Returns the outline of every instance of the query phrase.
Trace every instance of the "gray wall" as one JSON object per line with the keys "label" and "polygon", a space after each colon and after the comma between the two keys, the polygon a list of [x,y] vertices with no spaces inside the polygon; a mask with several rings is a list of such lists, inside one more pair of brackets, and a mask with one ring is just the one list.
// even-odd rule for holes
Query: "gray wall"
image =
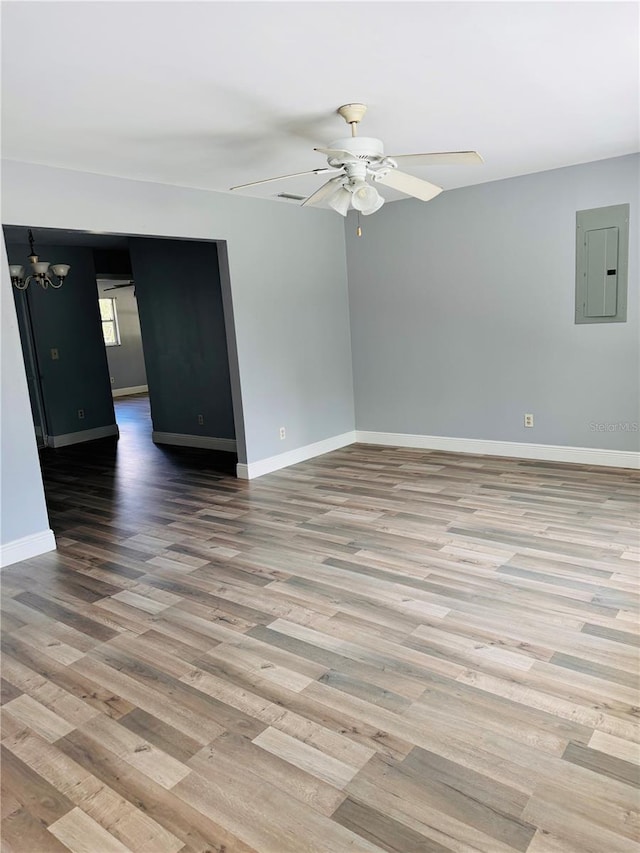
{"label": "gray wall", "polygon": [[[221,272],[231,285],[224,316],[233,309],[237,326],[230,365],[239,460],[252,462],[350,431],[354,429],[353,388],[343,222],[333,211],[303,209],[283,203],[108,177],[4,160],[3,166],[2,221],[7,224],[226,241],[228,269]],[[279,426],[286,426],[287,440],[279,440]]]}
{"label": "gray wall", "polygon": [[106,351],[112,390],[142,386],[147,384],[137,301],[134,292],[134,287],[123,287],[113,290],[113,282],[98,284],[99,296],[115,298],[120,338],[120,345],[106,347]]}
{"label": "gray wall", "polygon": [[[364,236],[358,240],[350,214],[346,226],[357,429],[364,430],[627,450],[638,448],[638,432],[594,431],[591,425],[639,422],[638,235],[638,156],[629,156],[446,192],[428,204],[410,200],[389,204],[363,222]],[[628,322],[624,324],[574,325],[575,214],[577,210],[631,202]],[[535,428],[523,428],[523,413],[534,413]]]}
{"label": "gray wall", "polygon": [[0,486],[0,544],[5,545],[18,539],[47,531],[49,527],[35,438],[31,422],[31,413],[14,303],[5,248],[3,244],[1,264],[0,299],[2,330],[0,337],[0,415],[1,419]]}
{"label": "gray wall", "polygon": [[[99,315],[92,250],[88,248],[67,246],[50,246],[35,244],[39,257],[52,262],[63,262],[71,264],[71,271],[62,289],[45,289],[33,284],[24,292],[14,290],[15,298],[28,300],[41,379],[42,392],[49,435],[58,436],[115,424],[108,369]],[[24,263],[28,247],[24,245],[9,245],[7,249],[10,263]],[[58,349],[59,358],[55,361],[51,357],[51,348]],[[85,419],[78,419],[78,409],[84,409]]]}
{"label": "gray wall", "polygon": [[[143,331],[153,427],[155,431],[233,439],[235,435],[230,377],[217,250],[215,243],[131,238],[129,245],[141,324]],[[198,424],[198,415],[203,415],[204,423]]]}

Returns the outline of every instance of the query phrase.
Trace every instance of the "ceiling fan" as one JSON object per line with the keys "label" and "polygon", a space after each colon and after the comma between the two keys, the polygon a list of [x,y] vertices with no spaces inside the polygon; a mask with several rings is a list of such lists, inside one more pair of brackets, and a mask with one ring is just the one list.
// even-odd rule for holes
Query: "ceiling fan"
{"label": "ceiling fan", "polygon": [[367,109],[363,104],[354,103],[341,106],[337,111],[351,127],[351,137],[340,138],[326,146],[313,149],[327,157],[328,166],[321,168],[276,177],[235,186],[230,189],[234,190],[306,175],[338,173],[303,201],[301,206],[310,206],[326,202],[335,210],[345,216],[351,207],[364,215],[372,214],[383,206],[384,200],[373,184],[378,183],[423,201],[429,201],[442,192],[443,188],[415,176],[399,170],[398,165],[416,166],[482,164],[482,157],[475,151],[440,152],[403,155],[385,155],[382,139],[357,136],[357,128]]}
{"label": "ceiling fan", "polygon": [[106,292],[117,289],[127,287],[135,287],[135,282],[132,280],[128,280],[121,283],[116,283],[109,287],[104,289],[104,292]]}

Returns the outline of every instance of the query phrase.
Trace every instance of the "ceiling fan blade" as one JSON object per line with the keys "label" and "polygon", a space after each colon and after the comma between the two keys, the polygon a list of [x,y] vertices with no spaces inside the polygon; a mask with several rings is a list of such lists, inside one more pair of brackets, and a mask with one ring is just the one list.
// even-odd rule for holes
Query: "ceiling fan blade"
{"label": "ceiling fan blade", "polygon": [[329,158],[334,159],[355,161],[359,160],[357,156],[351,152],[345,150],[339,149],[317,148],[313,150],[323,154]]}
{"label": "ceiling fan blade", "polygon": [[466,165],[481,164],[485,161],[477,151],[460,151],[458,152],[438,152],[419,154],[395,155],[388,155],[402,166],[439,165]]}
{"label": "ceiling fan blade", "polygon": [[385,175],[376,178],[376,181],[406,194],[424,201],[428,201],[434,198],[444,190],[441,187],[406,173],[393,169]]}
{"label": "ceiling fan blade", "polygon": [[135,282],[131,282],[127,284],[117,284],[105,289],[104,292],[111,291],[117,289],[119,289],[125,287],[135,287]]}
{"label": "ceiling fan blade", "polygon": [[251,182],[231,187],[230,190],[235,190],[267,183],[291,178],[314,174],[321,174],[333,172],[338,170],[329,167],[326,167],[274,177],[267,179]]}
{"label": "ceiling fan blade", "polygon": [[332,178],[324,184],[303,202],[301,206],[305,206],[314,205],[319,203],[333,194],[338,187],[341,178]]}

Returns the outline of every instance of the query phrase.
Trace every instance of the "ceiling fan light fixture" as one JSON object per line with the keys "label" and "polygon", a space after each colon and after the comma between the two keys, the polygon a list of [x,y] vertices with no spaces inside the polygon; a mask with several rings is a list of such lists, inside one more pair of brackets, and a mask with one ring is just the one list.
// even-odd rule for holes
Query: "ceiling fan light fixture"
{"label": "ceiling fan light fixture", "polygon": [[333,196],[329,198],[328,203],[332,209],[346,217],[348,211],[352,200],[352,195],[348,190],[341,186]]}
{"label": "ceiling fan light fixture", "polygon": [[375,188],[369,184],[362,183],[355,186],[352,192],[352,204],[355,209],[364,215],[368,215],[378,211],[385,201]]}
{"label": "ceiling fan light fixture", "polygon": [[385,201],[383,197],[378,194],[378,198],[374,205],[366,209],[361,211],[362,215],[366,216],[376,212],[382,207]]}

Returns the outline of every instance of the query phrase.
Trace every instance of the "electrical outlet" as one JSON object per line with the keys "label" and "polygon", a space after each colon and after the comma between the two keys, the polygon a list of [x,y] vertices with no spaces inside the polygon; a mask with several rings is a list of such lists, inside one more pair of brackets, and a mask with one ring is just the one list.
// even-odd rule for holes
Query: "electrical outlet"
{"label": "electrical outlet", "polygon": [[78,409],[78,419],[84,419],[85,417],[85,413],[84,409]]}
{"label": "electrical outlet", "polygon": [[524,426],[528,428],[533,428],[534,426],[534,415],[530,413],[528,413],[524,415]]}
{"label": "electrical outlet", "polygon": [[200,413],[197,417],[197,421],[199,425],[203,425],[204,423],[204,416],[201,414]]}
{"label": "electrical outlet", "polygon": [[59,352],[57,348],[51,348],[50,352],[51,354],[51,359],[54,360],[59,360]]}
{"label": "electrical outlet", "polygon": [[286,437],[286,431],[285,427],[281,427],[279,431],[279,436],[281,440],[284,440]]}
{"label": "electrical outlet", "polygon": [[115,379],[114,377],[110,377],[110,381],[112,385],[115,383]]}

